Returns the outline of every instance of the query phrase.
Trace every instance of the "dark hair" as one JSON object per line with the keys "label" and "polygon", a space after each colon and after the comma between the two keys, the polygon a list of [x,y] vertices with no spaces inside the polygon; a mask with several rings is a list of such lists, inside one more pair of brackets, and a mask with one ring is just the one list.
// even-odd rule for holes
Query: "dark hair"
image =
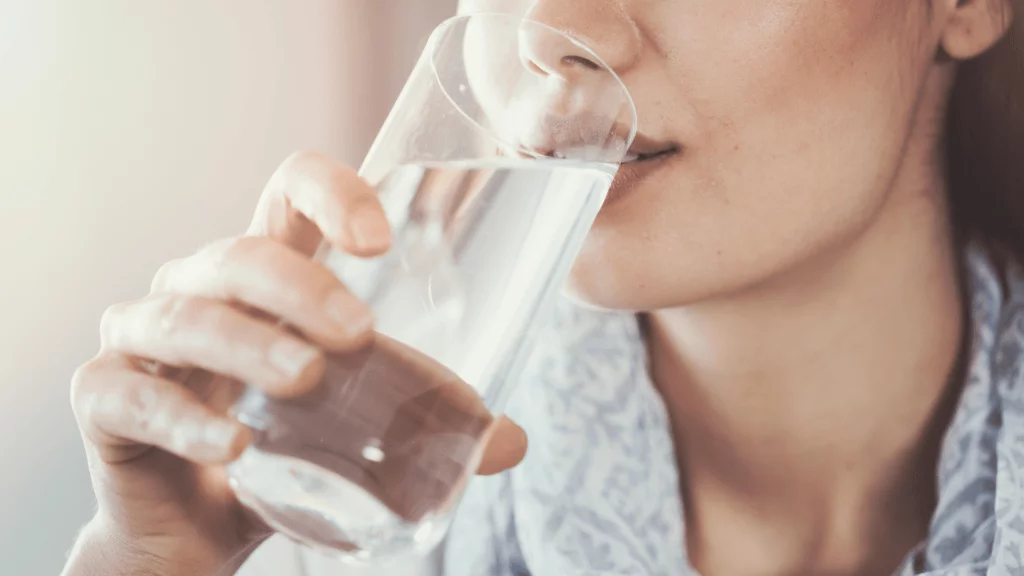
{"label": "dark hair", "polygon": [[977,236],[1009,252],[1019,262],[1024,263],[1024,0],[1013,0],[1014,17],[1007,35],[996,45],[980,57],[961,64],[952,93],[948,115],[946,150],[950,200],[953,223],[961,237]]}

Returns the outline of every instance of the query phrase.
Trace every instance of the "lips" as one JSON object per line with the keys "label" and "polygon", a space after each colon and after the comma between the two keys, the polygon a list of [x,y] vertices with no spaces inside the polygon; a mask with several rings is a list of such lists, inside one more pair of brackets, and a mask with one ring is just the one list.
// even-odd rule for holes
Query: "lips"
{"label": "lips", "polygon": [[667,149],[648,154],[643,154],[632,152],[627,153],[622,162],[624,164],[628,163],[641,162],[658,159],[673,154],[678,151],[676,148],[669,148]]}
{"label": "lips", "polygon": [[622,161],[623,164],[656,160],[679,152],[679,146],[671,142],[656,140],[638,132],[632,145]]}
{"label": "lips", "polygon": [[515,143],[517,153],[529,157],[546,157],[587,162],[618,163],[622,157],[631,132],[629,126],[604,115],[584,112],[564,115],[550,114],[539,115],[530,121],[516,122],[518,118],[528,117],[523,114],[510,115],[506,120],[505,132],[515,136],[507,140]]}
{"label": "lips", "polygon": [[[548,157],[558,159],[571,159],[597,161],[612,161],[610,158],[606,160],[601,157],[614,155],[614,150],[606,150],[599,146],[559,146],[550,145],[546,146],[521,146],[522,155],[528,157]],[[621,159],[620,164],[628,164],[658,160],[675,154],[680,151],[679,146],[673,143],[654,140],[638,134],[633,144]]]}
{"label": "lips", "polygon": [[640,188],[643,182],[665,168],[671,165],[670,161],[683,153],[683,148],[679,145],[671,142],[659,141],[641,134],[638,134],[628,152],[623,159],[605,201],[604,207],[607,209]]}

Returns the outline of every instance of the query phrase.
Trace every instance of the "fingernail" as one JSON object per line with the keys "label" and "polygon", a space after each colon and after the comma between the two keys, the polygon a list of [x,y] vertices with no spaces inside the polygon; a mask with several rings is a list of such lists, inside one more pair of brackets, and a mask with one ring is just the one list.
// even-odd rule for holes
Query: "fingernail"
{"label": "fingernail", "polygon": [[287,375],[297,377],[318,357],[319,353],[317,349],[312,346],[290,338],[283,338],[273,343],[268,352],[268,359],[273,366]]}
{"label": "fingernail", "polygon": [[528,444],[528,436],[524,428],[513,422],[516,431],[516,435],[522,445]]}
{"label": "fingernail", "polygon": [[374,321],[372,310],[364,303],[345,291],[338,291],[328,296],[326,313],[330,320],[339,326],[350,336],[354,337],[362,335],[372,328]]}
{"label": "fingernail", "polygon": [[357,247],[363,250],[384,250],[390,245],[391,237],[390,226],[379,207],[368,202],[359,206],[351,213],[349,228]]}
{"label": "fingernail", "polygon": [[206,444],[220,449],[227,450],[233,446],[238,432],[238,426],[230,422],[218,420],[213,420],[206,424],[203,431],[203,438]]}
{"label": "fingernail", "polygon": [[171,447],[180,454],[187,454],[204,445],[203,441],[205,426],[195,418],[184,418],[175,422],[171,430]]}

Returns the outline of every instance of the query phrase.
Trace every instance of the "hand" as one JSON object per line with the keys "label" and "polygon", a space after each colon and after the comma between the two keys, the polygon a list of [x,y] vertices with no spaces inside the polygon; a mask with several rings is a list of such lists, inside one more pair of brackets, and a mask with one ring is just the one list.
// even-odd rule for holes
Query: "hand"
{"label": "hand", "polygon": [[[99,509],[69,561],[65,575],[138,573],[148,570],[161,575],[230,573],[271,531],[234,499],[222,467],[240,455],[249,441],[249,430],[225,414],[245,383],[275,397],[299,396],[317,384],[324,370],[324,351],[354,351],[371,341],[373,324],[371,310],[344,288],[333,274],[309,258],[324,238],[338,249],[361,257],[385,253],[391,242],[389,226],[373,189],[350,169],[314,153],[298,153],[285,161],[268,183],[246,235],[215,242],[191,257],[167,263],[156,275],[149,297],[109,308],[102,321],[100,354],[77,371],[72,384],[72,404],[84,438]],[[526,436],[517,426],[502,418],[490,440],[479,472],[494,473],[516,465],[525,454]],[[281,328],[276,319],[283,319],[294,331]]]}

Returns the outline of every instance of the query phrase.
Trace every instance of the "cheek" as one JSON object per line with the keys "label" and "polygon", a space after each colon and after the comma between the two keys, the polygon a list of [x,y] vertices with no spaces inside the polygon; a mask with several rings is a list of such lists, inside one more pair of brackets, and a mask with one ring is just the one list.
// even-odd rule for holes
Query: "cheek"
{"label": "cheek", "polygon": [[511,72],[521,68],[516,28],[503,19],[473,19],[466,29],[465,42],[461,53],[453,53],[449,59],[461,58],[464,64],[466,79],[468,84],[460,95],[464,100],[480,105],[476,115],[482,117],[500,116],[501,111],[507,108],[510,95],[515,91],[515,85],[518,75]]}
{"label": "cheek", "polygon": [[[846,182],[852,187],[871,188],[871,179],[886,171],[875,164],[894,155],[892,149],[901,147],[916,96],[919,74],[908,54],[915,51],[914,35],[908,33],[906,9],[892,8],[910,3],[887,0],[821,0],[810,2],[740,2],[754,12],[758,4],[762,12],[741,20],[732,35],[715,43],[714,35],[702,34],[686,51],[700,56],[672,62],[672,77],[683,79],[676,86],[692,110],[695,129],[692,158],[709,178],[725,185],[725,192],[735,197],[768,197],[779,200],[775,193],[813,192],[817,197],[830,191],[819,189]],[[756,188],[730,182],[755,180],[763,181]],[[725,30],[727,14],[717,24]],[[835,197],[850,198],[847,194],[835,193]],[[698,45],[707,47],[698,54]]]}
{"label": "cheek", "polygon": [[672,42],[659,76],[671,79],[674,99],[673,110],[661,109],[657,115],[675,120],[687,151],[611,212],[602,214],[574,270],[572,287],[582,298],[607,307],[643,309],[679,305],[743,288],[784,273],[849,240],[868,227],[883,207],[910,131],[917,92],[924,73],[915,36],[905,28],[910,19],[905,3],[888,0],[823,0],[814,2],[723,0],[683,27],[691,36]]}

